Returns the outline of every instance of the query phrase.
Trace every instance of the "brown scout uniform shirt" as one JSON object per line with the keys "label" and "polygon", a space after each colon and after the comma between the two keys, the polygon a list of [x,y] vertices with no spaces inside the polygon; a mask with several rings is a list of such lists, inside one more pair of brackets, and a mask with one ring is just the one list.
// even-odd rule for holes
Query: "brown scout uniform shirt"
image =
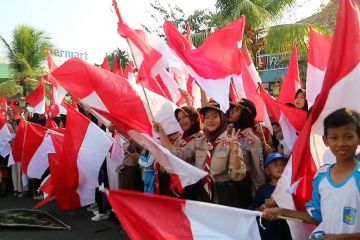
{"label": "brown scout uniform shirt", "polygon": [[[239,145],[230,144],[229,139],[226,131],[220,135],[216,141],[219,142],[214,150],[212,154],[211,165],[211,176],[215,182],[223,182],[232,180],[235,181],[239,181],[243,179],[246,175],[246,166],[243,160],[243,156]],[[205,160],[207,153],[208,149],[208,145],[207,141],[206,136],[202,136],[191,141],[186,145],[182,148],[178,148],[174,147],[171,150],[172,153],[182,159],[190,163],[195,163],[194,165],[201,169],[205,169]],[[236,161],[240,161],[240,170],[233,170],[233,163]]]}
{"label": "brown scout uniform shirt", "polygon": [[250,175],[252,182],[253,196],[257,190],[261,185],[265,184],[265,178],[263,162],[263,151],[262,144],[260,140],[256,135],[251,128],[247,128],[242,130],[239,139],[240,144],[247,170]]}

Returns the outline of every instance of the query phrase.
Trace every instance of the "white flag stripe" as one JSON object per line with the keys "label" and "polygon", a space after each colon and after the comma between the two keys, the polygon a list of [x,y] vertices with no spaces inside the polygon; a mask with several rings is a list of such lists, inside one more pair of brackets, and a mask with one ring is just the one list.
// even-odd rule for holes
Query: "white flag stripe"
{"label": "white flag stripe", "polygon": [[90,122],[85,135],[78,154],[77,163],[79,175],[79,185],[77,191],[80,197],[81,207],[95,202],[95,188],[98,187],[98,176],[100,168],[113,142],[111,138],[97,126],[94,123]]}

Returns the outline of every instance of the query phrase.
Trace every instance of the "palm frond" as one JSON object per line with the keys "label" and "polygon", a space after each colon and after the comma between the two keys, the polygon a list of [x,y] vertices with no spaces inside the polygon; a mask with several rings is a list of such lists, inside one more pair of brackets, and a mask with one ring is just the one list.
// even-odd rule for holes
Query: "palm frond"
{"label": "palm frond", "polygon": [[310,28],[311,26],[315,29],[323,33],[330,34],[331,32],[330,30],[317,26],[304,23],[297,23],[295,24],[286,24],[274,26],[268,29],[268,33],[266,37],[267,44],[266,51],[270,53],[278,53],[291,52],[293,46],[293,42],[296,41],[297,43],[299,55],[302,56],[307,55],[308,49],[308,43]]}
{"label": "palm frond", "polygon": [[25,25],[20,25],[13,30],[11,42],[7,42],[4,38],[0,36],[2,41],[7,49],[7,53],[9,60],[10,64],[10,68],[14,70],[14,76],[20,83],[27,77],[37,77],[41,71],[41,67],[43,62],[46,58],[46,49],[53,50],[53,45],[51,44],[50,39],[45,32],[37,30],[29,26]]}

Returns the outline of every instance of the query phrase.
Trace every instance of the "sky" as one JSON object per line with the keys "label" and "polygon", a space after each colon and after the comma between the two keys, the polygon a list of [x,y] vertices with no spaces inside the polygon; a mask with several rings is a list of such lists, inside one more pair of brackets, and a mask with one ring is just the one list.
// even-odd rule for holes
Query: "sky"
{"label": "sky", "polygon": [[[17,25],[26,24],[34,27],[37,29],[45,31],[51,38],[56,48],[61,50],[82,53],[87,53],[88,62],[93,63],[101,63],[106,53],[110,53],[118,48],[126,50],[128,49],[126,41],[117,34],[117,19],[112,9],[112,0],[0,0],[0,35],[4,37],[7,41],[11,40],[12,31]],[[148,26],[156,24],[150,17],[150,2],[154,0],[117,0],[119,8],[124,20],[133,28],[141,28],[141,24]],[[216,0],[158,0],[162,3],[173,5],[177,5],[184,10],[185,14],[190,15],[195,9],[207,9],[215,11],[215,6]],[[327,1],[325,0],[298,0],[298,5],[302,7],[302,11],[289,12],[289,16],[285,21],[294,21],[309,16],[319,8],[321,2]],[[0,62],[6,61],[5,57],[5,47],[0,42]],[[57,59],[60,63],[67,59]]]}

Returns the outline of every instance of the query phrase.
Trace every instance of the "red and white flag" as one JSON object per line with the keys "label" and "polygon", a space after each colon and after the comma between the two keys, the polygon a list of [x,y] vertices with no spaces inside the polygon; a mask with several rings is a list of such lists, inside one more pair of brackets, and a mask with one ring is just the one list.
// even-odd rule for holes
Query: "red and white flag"
{"label": "red and white flag", "polygon": [[[197,181],[202,178],[198,173],[199,171],[206,175],[206,173],[196,168],[173,156],[168,156],[169,152],[162,148],[151,139],[152,131],[149,118],[146,112],[146,99],[143,91],[140,86],[132,84],[124,78],[102,69],[93,66],[79,59],[70,59],[54,72],[54,76],[59,80],[70,93],[81,101],[86,103],[111,122],[119,129],[124,132],[131,135],[140,144],[146,144],[147,147],[152,152],[157,159],[164,159],[163,161],[159,160],[160,164],[171,173],[177,174],[180,180],[178,186],[184,187]],[[166,134],[182,131],[175,117],[174,112],[177,106],[163,97],[145,89],[148,101],[153,115],[156,121],[160,122],[164,127]],[[100,108],[100,103],[107,108]],[[97,96],[91,98],[88,95]]]}
{"label": "red and white flag", "polygon": [[10,131],[10,127],[6,121],[5,117],[1,115],[0,120],[0,155],[4,158],[10,154],[11,149],[10,142],[13,138],[13,131]]}
{"label": "red and white flag", "polygon": [[57,68],[57,66],[50,52],[48,50],[47,56],[47,60],[48,64],[49,72],[47,76],[47,81],[51,83],[52,85],[51,93],[51,97],[52,117],[53,117],[61,113],[62,109],[61,104],[63,100],[67,93],[65,89],[60,85],[59,85],[57,80],[53,77],[51,73]]}
{"label": "red and white flag", "polygon": [[28,95],[25,98],[27,102],[32,109],[33,112],[41,114],[45,113],[45,88],[43,76],[42,75],[38,86],[38,87]]}
{"label": "red and white flag", "polygon": [[124,75],[123,70],[121,64],[119,66],[119,63],[118,56],[115,56],[113,64],[112,72],[121,76],[123,76]]}
{"label": "red and white flag", "polygon": [[161,123],[168,134],[180,131],[182,130],[174,115],[174,112],[177,106],[169,100],[146,89],[144,90],[139,86],[130,82],[126,79],[110,72],[93,66],[79,59],[70,59],[57,69],[53,74],[64,87],[75,97],[88,106],[95,110],[125,132],[132,129],[151,135],[153,130],[150,122],[153,116],[155,120]]}
{"label": "red and white flag", "polygon": [[253,239],[251,240],[261,239],[256,219],[261,213],[257,211],[253,211],[194,201],[175,198],[153,194],[149,194],[123,190],[107,190],[107,196],[117,216],[128,235],[131,239],[136,240],[150,239],[157,240],[179,239],[188,240],[206,240],[215,239],[228,240],[233,239],[244,240]]}
{"label": "red and white flag", "polygon": [[302,87],[299,73],[298,60],[297,48],[296,43],[294,43],[293,50],[289,64],[288,71],[282,83],[278,100],[283,103],[293,103],[295,99],[295,97],[296,91]]}
{"label": "red and white flag", "polygon": [[188,41],[176,28],[171,22],[165,20],[164,30],[170,45],[180,58],[184,61],[191,76],[194,77],[202,89],[212,98],[220,104],[222,110],[225,111],[229,108],[229,90],[231,79],[238,78],[241,73],[240,49],[242,44],[243,34],[245,23],[245,18],[243,15],[241,18],[221,29],[219,29],[205,39],[201,46],[194,50]]}
{"label": "red and white flag", "polygon": [[304,125],[307,116],[307,112],[298,108],[289,106],[271,97],[263,87],[259,84],[260,94],[266,105],[267,109],[273,118],[281,127],[284,139],[282,143],[283,143],[285,150],[284,148],[286,154],[290,154],[292,150],[296,140]]}
{"label": "red and white flag", "polygon": [[15,137],[13,141],[11,150],[9,158],[8,166],[21,162],[22,157],[23,149],[25,134],[28,122],[22,119],[21,119],[19,124],[17,128]]}
{"label": "red and white flag", "polygon": [[63,146],[63,150],[61,156],[61,160],[56,170],[56,175],[51,176],[55,186],[55,197],[59,208],[65,210],[81,207],[95,202],[95,188],[98,187],[98,176],[100,168],[113,142],[112,138],[110,137],[95,124],[80,113],[70,107],[68,107],[67,122],[64,135]]}
{"label": "red and white flag", "polygon": [[[56,187],[53,179],[55,175],[56,176],[58,167],[60,162],[59,162],[58,158],[60,152],[56,152],[58,153],[50,153],[48,154],[50,174],[43,180],[39,188],[39,191],[43,192],[44,196],[44,199],[37,203],[33,208],[36,209],[41,207],[51,201],[55,196],[55,189]],[[59,141],[62,141],[63,137],[62,135],[61,137],[56,139],[62,139]]]}
{"label": "red and white flag", "polygon": [[126,68],[125,69],[124,74],[124,78],[125,78],[134,83],[136,83],[136,79],[135,72],[136,74],[136,69],[134,69],[133,62],[134,61],[129,61],[129,62]]}
{"label": "red and white flag", "polygon": [[139,68],[139,74],[144,85],[149,89],[167,98],[176,104],[181,99],[181,95],[179,88],[185,89],[186,85],[186,80],[188,76],[185,66],[178,57],[168,46],[165,41],[164,41],[157,36],[150,34],[142,30],[135,30],[130,28],[123,20],[117,7],[117,2],[113,0],[113,4],[118,18],[118,33],[123,37],[127,39],[134,56],[136,64]]}
{"label": "red and white flag", "polygon": [[310,108],[314,103],[316,98],[320,92],[322,87],[323,82],[326,69],[328,62],[331,45],[331,41],[332,41],[331,37],[324,36],[317,32],[311,28],[310,31],[309,45],[308,60],[307,72],[306,87],[306,98]]}
{"label": "red and white flag", "polygon": [[28,123],[26,130],[24,141],[23,151],[22,158],[22,167],[23,173],[27,176],[31,178],[35,178],[40,179],[46,170],[49,166],[48,157],[48,153],[56,153],[50,135],[46,133],[48,129],[42,126],[32,123]]}
{"label": "red and white flag", "polygon": [[175,156],[167,149],[163,147],[158,143],[153,140],[149,135],[143,134],[136,131],[128,131],[127,134],[139,144],[150,151],[154,156],[157,162],[169,173],[171,178],[171,182],[170,186],[173,191],[177,193],[183,193],[184,188],[189,185],[194,184],[206,176],[207,172],[204,171],[189,164]]}
{"label": "red and white flag", "polygon": [[110,65],[108,60],[107,57],[105,57],[102,64],[101,63],[101,68],[106,70],[110,71]]}
{"label": "red and white flag", "polygon": [[355,86],[359,85],[360,68],[360,29],[359,10],[355,0],[342,0],[340,4],[335,32],[330,53],[332,60],[328,63],[321,92],[320,92],[311,112],[294,147],[291,162],[286,168],[274,193],[274,196],[279,206],[301,210],[304,210],[305,203],[311,199],[312,191],[312,181],[318,168],[324,164],[333,163],[335,158],[329,149],[324,144],[322,140],[323,132],[323,122],[324,118],[334,111],[343,107],[346,107],[360,112],[360,102],[358,90]]}

